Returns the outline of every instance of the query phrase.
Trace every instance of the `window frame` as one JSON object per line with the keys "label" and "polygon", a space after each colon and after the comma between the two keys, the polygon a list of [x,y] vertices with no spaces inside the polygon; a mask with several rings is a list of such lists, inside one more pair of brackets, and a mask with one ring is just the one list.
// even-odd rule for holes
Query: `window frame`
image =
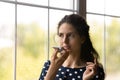
{"label": "window frame", "polygon": [[[85,0],[76,0],[77,2],[77,9],[76,11],[74,7],[75,7],[74,3],[75,5],[75,0],[74,0],[73,1],[73,9],[66,9],[62,8],[54,7],[49,6],[50,0],[48,0],[48,5],[47,6],[35,4],[23,2],[19,2],[16,0],[14,1],[10,0],[12,1],[8,0],[0,0],[0,2],[9,3],[10,4],[14,4],[15,6],[14,10],[15,8],[15,25],[14,23],[15,27],[15,31],[14,34],[15,32],[14,37],[15,41],[14,46],[14,56],[13,54],[14,58],[13,60],[15,61],[13,61],[14,65],[13,67],[14,69],[13,73],[14,71],[13,77],[14,75],[14,80],[16,80],[16,76],[17,76],[16,70],[17,66],[16,67],[17,63],[17,5],[21,5],[33,7],[39,8],[43,8],[48,9],[48,34],[47,47],[47,56],[48,54],[47,58],[49,59],[49,48],[50,44],[49,40],[50,41],[49,37],[50,35],[49,26],[50,22],[49,24],[50,20],[49,22],[50,16],[49,17],[50,12],[49,10],[51,9],[55,10],[68,11],[75,13],[80,14],[83,16],[87,15],[85,13],[85,8],[82,7],[83,5],[81,4],[85,3],[84,4],[86,3],[83,1],[87,1]],[[85,7],[85,5],[84,6]]]}

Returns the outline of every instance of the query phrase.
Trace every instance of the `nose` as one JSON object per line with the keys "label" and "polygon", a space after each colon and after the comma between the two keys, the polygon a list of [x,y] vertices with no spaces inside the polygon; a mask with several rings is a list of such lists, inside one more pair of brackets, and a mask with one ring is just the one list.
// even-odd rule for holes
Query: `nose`
{"label": "nose", "polygon": [[69,42],[69,40],[67,36],[64,36],[62,40],[63,43],[68,44]]}

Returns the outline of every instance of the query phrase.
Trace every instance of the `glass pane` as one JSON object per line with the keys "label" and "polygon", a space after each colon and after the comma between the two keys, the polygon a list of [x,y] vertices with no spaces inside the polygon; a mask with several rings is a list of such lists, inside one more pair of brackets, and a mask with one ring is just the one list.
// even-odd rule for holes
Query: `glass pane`
{"label": "glass pane", "polygon": [[73,0],[74,2],[74,8],[72,9],[77,10],[78,8],[78,0]]}
{"label": "glass pane", "polygon": [[[65,9],[74,9],[74,8],[77,9],[77,6],[76,7],[74,5],[76,5],[77,4],[77,1],[76,0],[50,0],[50,6],[52,6],[52,7],[65,8]],[[73,3],[75,3],[73,4]],[[74,2],[73,2],[74,1]],[[73,6],[74,6],[74,7]]]}
{"label": "glass pane", "polygon": [[14,0],[6,0],[9,1],[16,1]]}
{"label": "glass pane", "polygon": [[7,1],[16,1],[14,0],[4,0]]}
{"label": "glass pane", "polygon": [[[103,63],[106,68],[106,79],[104,80],[118,80],[120,79],[119,74],[120,76],[120,71],[119,67],[120,65],[119,61],[120,63],[120,57],[119,59],[120,53],[120,30],[119,32],[120,28],[119,26],[120,24],[120,18],[117,18],[105,17],[105,24],[104,21],[104,16],[89,15],[88,13],[87,18],[87,20],[89,25],[93,27],[90,27],[90,32],[92,40],[93,43],[95,47],[100,54],[100,56],[102,60],[101,62]],[[104,44],[105,46],[106,44],[105,51],[106,51],[104,56],[103,52],[104,54]],[[104,39],[105,41],[106,39],[105,44],[104,43]],[[104,33],[105,30],[103,29],[106,29],[106,33],[105,31]],[[105,60],[105,56],[106,58],[106,63]],[[115,66],[110,66],[113,65]],[[103,34],[105,33],[105,35]]]}
{"label": "glass pane", "polygon": [[113,15],[120,16],[120,1],[118,0],[106,0],[106,2],[105,6],[106,6],[105,10],[106,14]]}
{"label": "glass pane", "polygon": [[13,66],[14,68],[14,61],[13,63],[14,59],[14,26],[15,28],[14,24],[15,20],[14,22],[15,16],[14,6],[13,4],[5,3],[0,2],[0,80],[13,80],[14,75],[13,74],[14,70]]}
{"label": "glass pane", "polygon": [[107,30],[106,34],[107,32],[106,39],[106,62],[107,60],[106,64],[106,68],[107,76],[106,80],[120,80],[120,67],[119,69],[120,65],[120,18],[106,17],[106,22],[107,26],[106,24]]}
{"label": "glass pane", "polygon": [[38,80],[41,70],[43,66],[44,61],[46,61],[47,57],[47,34],[48,18],[48,14],[47,9],[38,8],[34,7],[22,6],[18,5],[18,23],[18,29],[17,27],[18,32],[17,37],[18,41],[17,52],[17,80]]}
{"label": "glass pane", "polygon": [[103,16],[93,15],[87,14],[87,21],[90,27],[90,35],[94,48],[96,49],[100,56],[100,61],[104,66],[104,17]]}
{"label": "glass pane", "polygon": [[104,1],[106,0],[88,0],[86,1],[87,3],[87,12],[100,13],[102,13],[103,15],[104,11]]}
{"label": "glass pane", "polygon": [[48,4],[48,0],[16,0],[19,2],[23,2],[33,4],[43,5],[47,6]]}
{"label": "glass pane", "polygon": [[[64,11],[58,10],[50,10],[50,21],[49,19],[50,23],[50,56],[52,53],[52,49],[53,51],[52,47],[54,46],[58,46],[58,44],[55,40],[55,36],[57,32],[57,26],[59,21],[66,15],[73,13],[73,12]],[[56,15],[56,16],[55,17],[55,15]]]}

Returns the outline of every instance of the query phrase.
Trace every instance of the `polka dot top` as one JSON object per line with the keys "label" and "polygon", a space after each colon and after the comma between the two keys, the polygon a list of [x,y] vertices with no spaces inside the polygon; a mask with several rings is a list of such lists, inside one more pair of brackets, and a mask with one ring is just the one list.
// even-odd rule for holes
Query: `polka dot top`
{"label": "polka dot top", "polygon": [[[58,70],[58,72],[57,72],[55,80],[82,80],[82,78],[83,74],[86,69],[86,67],[78,68],[70,68],[61,66]],[[50,65],[50,61],[49,60],[46,62],[45,63],[41,73],[39,80],[44,80],[44,78]],[[104,73],[103,68],[100,68],[99,66],[97,73],[92,80],[104,80]]]}

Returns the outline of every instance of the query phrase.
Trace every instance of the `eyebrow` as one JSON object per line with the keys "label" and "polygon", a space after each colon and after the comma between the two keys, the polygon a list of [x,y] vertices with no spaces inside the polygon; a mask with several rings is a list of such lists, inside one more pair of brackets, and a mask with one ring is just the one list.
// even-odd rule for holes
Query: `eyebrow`
{"label": "eyebrow", "polygon": [[[69,33],[65,33],[68,34],[74,34],[78,32],[67,32]],[[60,34],[64,32],[62,32],[57,33]]]}

